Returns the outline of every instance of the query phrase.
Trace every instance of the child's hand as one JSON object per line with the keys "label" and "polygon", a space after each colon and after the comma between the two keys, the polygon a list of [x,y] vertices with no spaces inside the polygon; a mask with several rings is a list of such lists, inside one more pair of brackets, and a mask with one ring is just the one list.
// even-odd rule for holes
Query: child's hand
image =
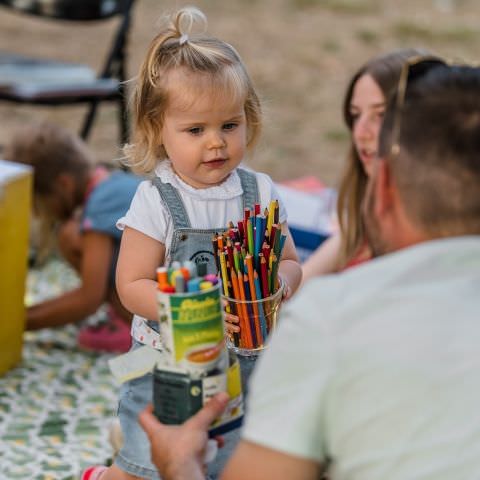
{"label": "child's hand", "polygon": [[285,279],[286,278],[280,277],[283,285],[282,299],[282,303],[283,301],[287,301],[291,298],[292,294],[292,290],[291,288]]}
{"label": "child's hand", "polygon": [[239,321],[239,317],[230,313],[225,312],[225,323],[226,331],[230,338],[232,338],[233,334],[236,333],[240,332]]}

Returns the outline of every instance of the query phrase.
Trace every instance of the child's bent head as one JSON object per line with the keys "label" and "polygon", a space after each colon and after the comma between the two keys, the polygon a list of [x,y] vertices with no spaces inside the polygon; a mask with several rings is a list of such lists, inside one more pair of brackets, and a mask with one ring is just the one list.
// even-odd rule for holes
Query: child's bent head
{"label": "child's bent head", "polygon": [[[65,217],[72,213],[78,202],[82,193],[80,186],[86,182],[93,164],[93,158],[91,152],[81,138],[65,129],[47,122],[33,123],[24,127],[16,132],[7,146],[4,155],[6,159],[32,166],[34,170],[34,192],[35,206],[55,211],[41,212],[57,218]],[[69,178],[67,189],[61,180]],[[58,204],[58,209],[52,206]]]}
{"label": "child's bent head", "polygon": [[[243,106],[246,120],[246,146],[251,149],[258,138],[261,127],[261,110],[260,103],[252,82],[240,57],[232,46],[206,34],[206,18],[197,8],[187,7],[180,10],[169,18],[169,23],[152,41],[137,78],[133,101],[133,115],[135,130],[133,144],[126,146],[125,151],[128,158],[128,164],[139,173],[149,173],[153,171],[158,162],[168,157],[161,142],[165,114],[172,105],[187,111],[200,99],[207,99],[211,104],[224,105],[228,108],[235,104]],[[200,32],[193,32],[195,24],[199,24]]]}

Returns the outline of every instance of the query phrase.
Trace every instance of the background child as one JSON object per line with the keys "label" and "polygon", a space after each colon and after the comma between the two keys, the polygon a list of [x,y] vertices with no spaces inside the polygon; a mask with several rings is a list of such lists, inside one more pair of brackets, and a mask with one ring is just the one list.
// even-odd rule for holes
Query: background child
{"label": "background child", "polygon": [[[153,179],[140,185],[126,216],[119,221],[119,226],[124,229],[117,271],[117,283],[122,303],[135,314],[132,326],[133,349],[141,345],[161,346],[157,330],[157,306],[156,267],[175,261],[191,260],[205,264],[208,272],[216,272],[212,241],[213,233],[225,229],[229,221],[242,218],[245,209],[257,202],[264,208],[278,196],[269,176],[238,168],[257,139],[261,125],[260,103],[244,66],[236,51],[226,43],[202,33],[192,33],[191,28],[197,22],[205,28],[207,19],[195,8],[183,8],[172,16],[169,25],[156,36],[151,43],[137,80],[134,100],[135,142],[127,148],[131,168],[137,172],[153,174]],[[148,439],[138,423],[138,414],[152,399],[152,376],[148,375],[123,384],[119,406],[119,415],[125,442],[112,467],[101,475],[102,480],[117,478],[159,478],[151,461]],[[288,235],[279,269],[281,276],[292,292],[299,286],[301,270],[287,226],[285,209],[281,204],[279,216],[283,231]],[[83,474],[85,480],[101,472],[102,467],[93,467]]]}
{"label": "background child", "polygon": [[62,255],[79,274],[81,281],[79,287],[60,296],[27,308],[27,329],[32,330],[48,327],[53,327],[80,321],[94,312],[106,301],[110,304],[108,320],[105,324],[80,330],[78,340],[80,347],[102,351],[127,351],[131,344],[130,333],[131,315],[121,304],[116,293],[115,282],[115,272],[121,234],[115,226],[116,220],[127,211],[140,179],[132,174],[121,171],[112,172],[101,166],[95,166],[91,152],[79,137],[60,127],[49,123],[29,125],[16,133],[5,151],[5,158],[34,167],[34,207],[42,222],[49,226],[55,223],[58,248]]}

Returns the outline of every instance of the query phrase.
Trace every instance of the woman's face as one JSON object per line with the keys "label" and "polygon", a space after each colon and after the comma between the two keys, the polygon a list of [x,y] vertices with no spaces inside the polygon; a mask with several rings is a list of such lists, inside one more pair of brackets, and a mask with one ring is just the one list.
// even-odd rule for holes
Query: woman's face
{"label": "woman's face", "polygon": [[386,100],[380,88],[371,75],[365,73],[356,81],[353,91],[349,109],[353,121],[352,126],[352,134],[353,142],[366,174],[369,176],[371,173],[373,161],[377,154],[378,146],[378,138],[386,106]]}

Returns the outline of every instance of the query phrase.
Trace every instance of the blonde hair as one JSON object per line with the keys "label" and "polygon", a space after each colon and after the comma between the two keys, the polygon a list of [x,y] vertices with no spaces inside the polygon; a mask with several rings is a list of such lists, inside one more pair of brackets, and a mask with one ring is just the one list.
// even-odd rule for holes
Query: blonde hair
{"label": "blonde hair", "polygon": [[[341,242],[339,260],[339,267],[343,267],[362,247],[365,241],[365,235],[363,222],[361,218],[361,209],[368,179],[352,139],[346,166],[340,182],[337,209],[341,234]],[[409,58],[428,54],[427,50],[421,49],[406,48],[397,50],[375,57],[362,66],[351,79],[344,98],[343,111],[344,121],[352,132],[354,122],[350,107],[354,89],[357,82],[363,75],[370,75],[380,88],[387,103],[395,93],[402,68]]]}
{"label": "blonde hair", "polygon": [[[240,57],[232,46],[205,33],[207,24],[206,16],[195,7],[186,7],[167,17],[168,23],[152,41],[139,71],[133,96],[132,109],[134,128],[133,143],[125,146],[126,162],[135,173],[147,174],[152,172],[159,160],[166,158],[166,153],[161,143],[161,137],[164,115],[170,99],[168,77],[173,70],[184,70],[188,73],[196,75],[195,79],[189,82],[189,87],[196,92],[204,92],[204,86],[218,98],[233,101],[243,99],[247,125],[247,148],[251,149],[255,144],[261,131],[261,106],[252,82]],[[200,33],[193,32],[194,24],[199,24],[202,28]]]}

